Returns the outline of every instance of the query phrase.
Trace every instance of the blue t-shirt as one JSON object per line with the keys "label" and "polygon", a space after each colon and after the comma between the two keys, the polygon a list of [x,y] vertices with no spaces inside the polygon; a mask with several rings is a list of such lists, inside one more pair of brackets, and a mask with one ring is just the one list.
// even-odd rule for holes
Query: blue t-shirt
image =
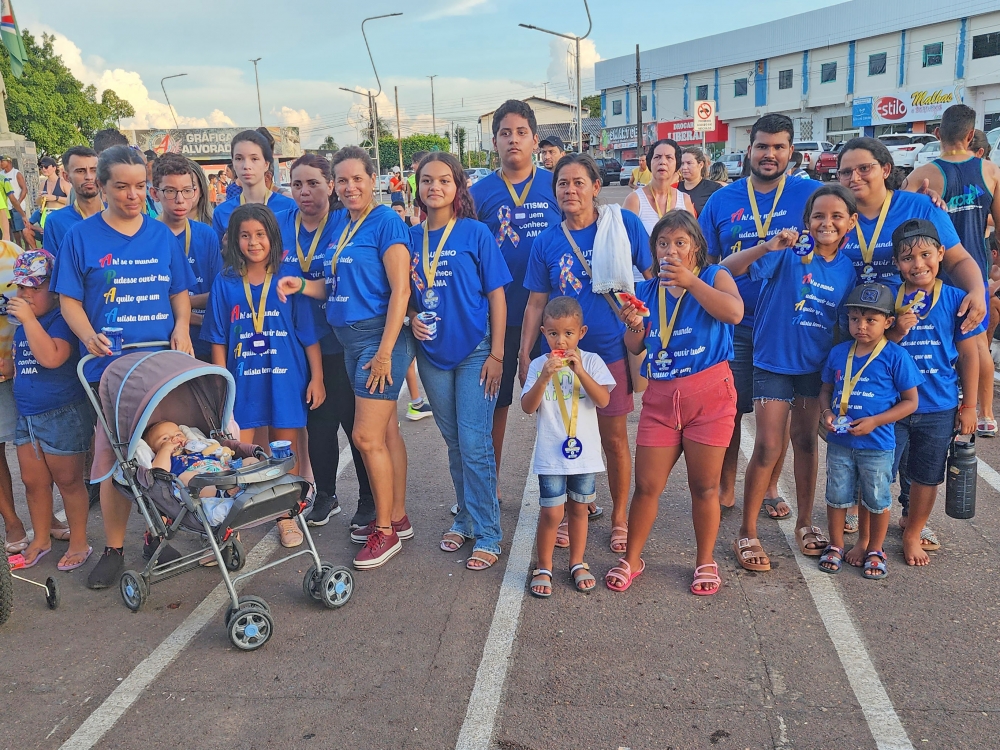
{"label": "blue t-shirt", "polygon": [[[241,193],[216,206],[213,213],[212,226],[221,242],[227,230],[231,215],[240,205]],[[297,208],[294,200],[280,193],[270,192],[265,205],[276,214]]]}
{"label": "blue t-shirt", "polygon": [[820,371],[833,344],[840,306],[855,285],[854,269],[848,257],[842,252],[837,252],[833,259],[828,261],[817,253],[807,265],[790,248],[768,253],[751,265],[748,276],[755,281],[763,281],[754,324],[754,365],[768,371],[785,374],[806,374]]}
{"label": "blue t-shirt", "polygon": [[[748,178],[743,178],[718,190],[710,196],[698,220],[708,245],[708,254],[716,259],[721,260],[736,252],[752,248],[760,244],[746,185]],[[788,178],[769,227],[767,239],[787,228],[801,228],[806,201],[809,197],[821,185],[818,181]],[[753,328],[762,285],[745,274],[735,278],[746,312],[740,324]],[[772,207],[777,190],[766,193],[755,192],[759,218],[763,226]]]}
{"label": "blue t-shirt", "polygon": [[867,241],[871,241],[879,217],[870,219],[859,213],[858,226],[847,234],[841,251],[851,259],[856,271],[857,284],[877,282],[898,286],[901,280],[893,258],[892,235],[896,228],[905,221],[916,218],[927,219],[934,223],[944,248],[948,249],[961,243],[947,212],[936,207],[926,195],[897,190],[893,192],[888,213],[873,252],[871,271],[867,273],[857,236],[858,229],[862,230]]}
{"label": "blue t-shirt", "polygon": [[[898,344],[888,342],[877,358],[866,367],[871,355],[855,356],[852,365],[852,377],[856,376],[861,368],[865,368],[849,398],[846,416],[852,421],[865,417],[875,416],[888,410],[900,400],[900,393],[924,383],[924,378],[911,358]],[[840,402],[844,387],[847,358],[854,340],[841,342],[831,350],[822,372],[822,381],[834,385],[831,403],[823,406],[831,408],[836,418],[840,413]],[[869,435],[861,436],[831,432],[827,433],[828,441],[848,448],[860,450],[893,450],[895,446],[894,426],[890,423],[876,427]]]}
{"label": "blue t-shirt", "polygon": [[[636,295],[650,310],[645,337],[646,359],[642,370],[646,377],[653,380],[672,380],[701,372],[719,363],[733,358],[733,325],[723,323],[708,313],[691,293],[684,294],[667,349],[663,349],[660,337],[659,298],[659,278],[654,278],[636,284]],[[720,265],[709,265],[699,273],[699,278],[712,287],[718,273],[730,273]],[[668,324],[679,300],[665,289],[666,317]]]}
{"label": "blue t-shirt", "polygon": [[[507,326],[521,327],[529,292],[525,285],[525,277],[533,242],[545,229],[559,224],[561,216],[552,188],[552,173],[538,167],[535,172],[534,180],[522,206],[517,207],[499,171],[484,178],[470,188],[479,220],[486,225],[501,251],[513,279],[506,290]],[[525,181],[512,185],[519,196],[529,181]]]}
{"label": "blue t-shirt", "polygon": [[[524,279],[524,286],[528,291],[546,293],[549,297],[568,296],[576,298],[582,307],[584,322],[588,327],[585,346],[609,365],[625,358],[624,336],[626,328],[603,295],[593,294],[591,277],[584,270],[565,236],[560,223],[556,223],[540,235],[534,242]],[[622,217],[631,247],[632,264],[643,271],[652,266],[648,235],[640,219],[630,211],[622,211]],[[597,232],[597,222],[586,228],[569,232],[588,263],[592,263],[593,247]]]}
{"label": "blue t-shirt", "polygon": [[[222,270],[222,252],[219,239],[209,226],[196,221],[190,221],[191,239],[187,259],[195,280],[193,285],[188,290],[189,295],[198,295],[210,292],[215,279]],[[200,339],[201,325],[191,323],[190,336],[196,355],[207,356],[211,355],[211,346]],[[185,230],[175,236],[182,253],[185,247]],[[205,308],[192,307],[192,313],[205,315]]]}
{"label": "blue t-shirt", "polygon": [[391,294],[391,289],[383,262],[384,255],[391,246],[399,244],[405,246],[409,255],[409,228],[392,209],[384,205],[378,205],[368,215],[352,239],[347,243],[339,257],[334,281],[332,262],[341,235],[350,220],[347,210],[331,218],[332,230],[330,242],[325,252],[324,266],[328,293],[326,313],[329,324],[335,328],[348,326],[363,320],[386,315]]}
{"label": "blue t-shirt", "polygon": [[[441,253],[434,285],[438,303],[433,310],[440,319],[437,323],[437,336],[434,340],[418,342],[432,365],[444,370],[454,370],[489,334],[489,307],[487,294],[509,283],[512,279],[505,262],[492,236],[482,223],[469,219],[460,219],[455,224]],[[427,281],[423,263],[423,224],[410,228],[411,265],[411,286],[416,309],[421,312],[429,310],[424,303]],[[444,227],[428,232],[429,263],[444,231]]]}
{"label": "blue t-shirt", "polygon": [[[51,284],[52,290],[81,302],[96,332],[107,326],[123,328],[124,344],[169,340],[175,324],[169,297],[194,287],[195,279],[182,247],[164,223],[143,216],[143,222],[138,232],[131,237],[114,230],[99,214],[78,223],[62,241]],[[98,382],[112,357],[98,357],[84,365],[88,382]],[[81,354],[88,353],[81,341]]]}
{"label": "blue t-shirt", "polygon": [[[959,377],[955,367],[958,357],[957,342],[974,336],[985,331],[982,323],[969,333],[962,333],[961,326],[965,319],[957,314],[967,293],[963,291],[944,283],[937,303],[933,306],[925,319],[918,319],[917,323],[898,344],[911,356],[925,379],[918,389],[919,401],[916,413],[928,413],[944,411],[956,408],[959,403]],[[899,287],[898,283],[890,287],[895,296]],[[903,297],[903,305],[911,300],[909,295]]]}
{"label": "blue t-shirt", "polygon": [[[236,395],[234,416],[241,429],[265,426],[280,428],[300,428],[305,426],[308,410],[305,399],[310,372],[304,348],[317,343],[311,310],[307,297],[292,294],[285,303],[279,302],[273,278],[266,300],[265,320],[262,333],[267,339],[268,348],[261,353],[254,352],[249,342],[255,332],[242,278],[226,268],[216,279],[209,298],[209,308],[202,331],[202,337],[207,343],[224,345],[227,350],[227,368],[236,380]],[[255,310],[259,310],[263,285],[250,285]]]}
{"label": "blue t-shirt", "polygon": [[83,400],[86,395],[76,373],[76,367],[79,360],[79,341],[63,318],[57,306],[37,320],[52,339],[61,339],[69,343],[71,352],[65,363],[56,368],[45,368],[38,363],[28,344],[23,325],[14,329],[13,350],[15,372],[13,394],[18,413],[22,416],[33,416]]}
{"label": "blue t-shirt", "polygon": [[[316,249],[307,271],[303,272],[296,248],[295,221],[300,212],[297,207],[277,215],[283,246],[283,261],[279,270],[279,276],[289,275],[312,280],[324,278],[324,260],[326,251],[331,241],[335,243],[337,238],[332,235],[337,216],[347,211],[342,209],[329,217],[317,242]],[[343,352],[343,348],[326,319],[326,311],[327,301],[308,298],[314,315],[314,327],[324,355],[331,355]],[[316,233],[300,226],[298,241],[304,257],[307,257]]]}
{"label": "blue t-shirt", "polygon": [[62,241],[71,229],[78,223],[84,220],[73,204],[49,213],[46,220],[42,243],[42,247],[54,256],[58,254]]}

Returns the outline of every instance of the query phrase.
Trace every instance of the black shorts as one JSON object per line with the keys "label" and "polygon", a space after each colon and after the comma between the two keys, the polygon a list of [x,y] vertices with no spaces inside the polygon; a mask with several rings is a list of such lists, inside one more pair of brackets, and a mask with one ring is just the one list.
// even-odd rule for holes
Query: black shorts
{"label": "black shorts", "polygon": [[[500,388],[498,394],[497,408],[503,408],[508,407],[512,404],[515,381],[517,381],[518,365],[518,354],[520,345],[522,326],[508,326],[505,333],[503,370]],[[538,337],[531,351],[531,359],[537,358],[541,353],[540,343],[541,333]]]}

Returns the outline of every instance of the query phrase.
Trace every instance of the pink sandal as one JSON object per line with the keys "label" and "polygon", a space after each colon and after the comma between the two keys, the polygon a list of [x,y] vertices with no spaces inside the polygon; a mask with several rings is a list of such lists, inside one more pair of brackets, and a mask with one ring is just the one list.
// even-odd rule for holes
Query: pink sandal
{"label": "pink sandal", "polygon": [[611,568],[605,576],[606,587],[613,591],[620,592],[626,591],[637,577],[642,574],[645,568],[645,563],[641,560],[641,566],[639,570],[633,573],[625,558],[620,558],[618,566]]}
{"label": "pink sandal", "polygon": [[624,554],[627,550],[628,529],[627,526],[613,526],[611,531],[610,544],[610,549],[617,554]]}
{"label": "pink sandal", "polygon": [[568,520],[564,519],[560,524],[557,529],[555,544],[555,548],[568,548],[570,545],[568,530]]}
{"label": "pink sandal", "polygon": [[[693,582],[690,589],[693,594],[701,596],[715,595],[721,587],[721,579],[718,574],[718,565],[714,562],[707,564],[697,566],[695,570]],[[715,584],[715,588],[709,589],[698,588],[703,584]],[[711,572],[702,573],[702,569],[707,569]]]}

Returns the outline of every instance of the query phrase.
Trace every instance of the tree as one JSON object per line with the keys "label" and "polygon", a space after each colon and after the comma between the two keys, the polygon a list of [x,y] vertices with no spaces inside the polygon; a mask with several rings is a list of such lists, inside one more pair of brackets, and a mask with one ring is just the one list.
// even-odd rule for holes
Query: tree
{"label": "tree", "polygon": [[601,117],[601,96],[597,94],[589,96],[583,97],[581,101],[583,108],[589,108],[589,117]]}
{"label": "tree", "polygon": [[12,75],[9,56],[5,49],[0,56],[0,70],[4,77],[8,95],[6,106],[10,129],[35,142],[40,152],[46,154],[60,154],[72,145],[89,143],[94,133],[100,129],[117,126],[119,117],[130,117],[135,115],[132,105],[107,89],[100,98],[95,87],[85,86],[71,74],[60,56],[53,51],[53,37],[42,33],[40,45],[27,30],[22,35],[28,56],[23,77],[18,79]]}
{"label": "tree", "polygon": [[335,151],[339,149],[339,147],[332,135],[327,135],[323,141],[318,148],[325,150]]}
{"label": "tree", "polygon": [[[402,138],[403,164],[401,168],[405,169],[410,166],[413,154],[418,151],[447,151],[450,145],[449,140],[445,137],[426,134],[416,134]],[[398,165],[399,156],[396,138],[384,134],[379,140],[379,153],[382,170],[386,170]]]}

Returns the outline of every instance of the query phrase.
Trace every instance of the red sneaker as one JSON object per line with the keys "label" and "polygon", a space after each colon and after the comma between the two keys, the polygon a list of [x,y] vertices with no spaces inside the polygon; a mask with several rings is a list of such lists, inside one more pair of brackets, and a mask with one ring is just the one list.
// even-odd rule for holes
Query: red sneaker
{"label": "red sneaker", "polygon": [[377,528],[368,538],[364,547],[357,555],[354,560],[354,567],[360,570],[377,568],[383,565],[402,549],[402,542],[394,529],[389,536]]}
{"label": "red sneaker", "polygon": [[[392,521],[391,523],[393,530],[401,540],[408,540],[413,538],[414,532],[406,514],[398,521]],[[367,526],[351,532],[351,541],[357,544],[365,544],[371,534],[375,532],[377,522],[373,519]]]}

